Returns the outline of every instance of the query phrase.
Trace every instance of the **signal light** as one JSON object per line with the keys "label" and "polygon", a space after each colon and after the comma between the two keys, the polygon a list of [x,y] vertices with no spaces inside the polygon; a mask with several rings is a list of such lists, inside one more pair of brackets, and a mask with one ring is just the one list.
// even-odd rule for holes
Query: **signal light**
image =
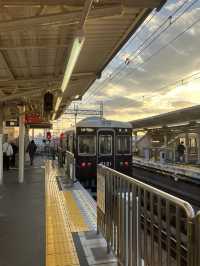
{"label": "signal light", "polygon": [[51,140],[51,132],[47,132],[46,135],[47,135],[47,139],[50,140]]}
{"label": "signal light", "polygon": [[48,112],[47,113],[52,111],[53,109],[53,94],[49,92],[47,92],[44,96],[44,112]]}
{"label": "signal light", "polygon": [[124,163],[125,166],[128,166],[129,164],[126,160]]}
{"label": "signal light", "polygon": [[89,161],[87,165],[89,166],[87,167],[89,167],[93,166],[92,165],[91,161],[90,163]]}
{"label": "signal light", "polygon": [[86,163],[84,162],[82,162],[81,165],[82,168],[86,167]]}

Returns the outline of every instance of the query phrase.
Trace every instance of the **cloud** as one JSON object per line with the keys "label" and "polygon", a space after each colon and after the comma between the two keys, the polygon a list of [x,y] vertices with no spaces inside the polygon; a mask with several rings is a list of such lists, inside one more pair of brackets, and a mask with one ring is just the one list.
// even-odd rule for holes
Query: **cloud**
{"label": "cloud", "polygon": [[126,109],[129,108],[139,108],[143,106],[143,103],[139,101],[137,101],[133,99],[127,98],[129,97],[117,96],[113,96],[112,98],[108,99],[105,101],[104,102],[104,106],[107,108],[122,108]]}
{"label": "cloud", "polygon": [[173,101],[171,105],[173,106],[171,107],[174,107],[178,109],[178,108],[182,108],[189,107],[194,105],[194,103],[190,101]]}
{"label": "cloud", "polygon": [[[163,9],[157,14],[153,18],[142,30],[136,37],[132,37],[126,47],[119,52],[106,69],[102,75],[102,79],[97,81],[90,90],[90,102],[96,103],[100,101],[104,101],[106,116],[111,119],[114,118],[120,120],[132,120],[135,118],[148,116],[186,107],[198,103],[200,99],[200,94],[199,89],[200,83],[200,79],[186,86],[167,86],[191,74],[200,71],[199,45],[200,41],[200,22],[197,24],[175,41],[170,44],[167,48],[161,49],[164,46],[198,19],[200,12],[200,3],[196,4],[189,10],[155,41],[136,58],[127,66],[124,62],[127,57],[134,59],[137,49],[150,34],[158,28],[167,17],[186,1],[182,1],[168,0]],[[161,51],[150,58],[150,56],[157,52],[160,48]],[[176,16],[183,11],[182,8]],[[186,6],[192,3],[190,0]],[[118,71],[115,77],[112,76]],[[102,83],[104,79],[108,80]]]}

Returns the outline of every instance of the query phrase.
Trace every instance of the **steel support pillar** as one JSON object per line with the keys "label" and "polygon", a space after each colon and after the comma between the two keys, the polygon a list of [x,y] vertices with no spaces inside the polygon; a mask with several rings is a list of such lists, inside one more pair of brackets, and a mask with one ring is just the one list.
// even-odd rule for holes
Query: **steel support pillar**
{"label": "steel support pillar", "polygon": [[0,118],[0,185],[4,184],[3,183],[3,114],[2,109],[1,107]]}
{"label": "steel support pillar", "polygon": [[188,163],[189,161],[189,135],[187,132],[185,135],[185,149],[186,147],[185,152],[185,162]]}
{"label": "steel support pillar", "polygon": [[164,136],[164,147],[167,147],[168,142],[168,138],[166,133]]}
{"label": "steel support pillar", "polygon": [[23,183],[24,181],[24,163],[25,145],[25,124],[24,126],[25,118],[25,106],[20,106],[19,109],[19,170],[18,181],[19,183]]}

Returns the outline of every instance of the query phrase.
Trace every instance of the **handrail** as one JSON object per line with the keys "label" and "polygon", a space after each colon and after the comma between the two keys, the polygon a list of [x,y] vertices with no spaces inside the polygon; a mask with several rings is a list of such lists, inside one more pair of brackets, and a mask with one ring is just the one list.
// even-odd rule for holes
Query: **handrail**
{"label": "handrail", "polygon": [[104,165],[100,164],[96,167],[106,169],[115,174],[123,178],[129,182],[133,184],[136,184],[140,186],[145,189],[149,189],[150,190],[156,194],[169,200],[169,201],[173,201],[173,202],[178,204],[183,208],[184,208],[189,218],[190,217],[192,220],[195,216],[195,213],[192,207],[188,202],[174,196],[166,192],[160,190],[156,188],[142,182],[138,180],[126,175],[115,170],[107,167]]}
{"label": "handrail", "polygon": [[104,236],[107,242],[108,250],[112,249],[117,256],[119,265],[128,265],[141,266],[142,264],[152,266],[169,266],[173,265],[182,266],[199,266],[195,261],[195,252],[197,252],[194,244],[195,230],[195,214],[191,205],[187,202],[158,189],[126,175],[118,172],[103,165],[98,165],[97,170],[97,225],[98,229]]}

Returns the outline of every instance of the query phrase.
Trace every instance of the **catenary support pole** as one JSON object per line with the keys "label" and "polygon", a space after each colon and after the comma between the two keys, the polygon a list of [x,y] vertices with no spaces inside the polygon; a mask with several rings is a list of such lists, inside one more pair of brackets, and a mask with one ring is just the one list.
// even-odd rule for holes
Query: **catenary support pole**
{"label": "catenary support pole", "polygon": [[189,135],[187,132],[185,135],[185,149],[186,147],[185,152],[185,162],[188,163],[189,161]]}
{"label": "catenary support pole", "polygon": [[167,148],[168,142],[168,138],[166,133],[164,136],[164,147]]}
{"label": "catenary support pole", "polygon": [[19,183],[23,183],[24,181],[24,162],[25,138],[25,124],[24,126],[25,118],[25,106],[20,106],[19,109],[19,172],[18,181]]}
{"label": "catenary support pole", "polygon": [[199,165],[200,163],[200,132],[198,132],[197,137],[197,145],[198,157],[198,161],[197,159]]}
{"label": "catenary support pole", "polygon": [[[0,115],[0,185],[4,184],[3,183],[3,113],[1,110]],[[0,107],[2,107],[1,105]],[[2,108],[1,109],[2,111]]]}

